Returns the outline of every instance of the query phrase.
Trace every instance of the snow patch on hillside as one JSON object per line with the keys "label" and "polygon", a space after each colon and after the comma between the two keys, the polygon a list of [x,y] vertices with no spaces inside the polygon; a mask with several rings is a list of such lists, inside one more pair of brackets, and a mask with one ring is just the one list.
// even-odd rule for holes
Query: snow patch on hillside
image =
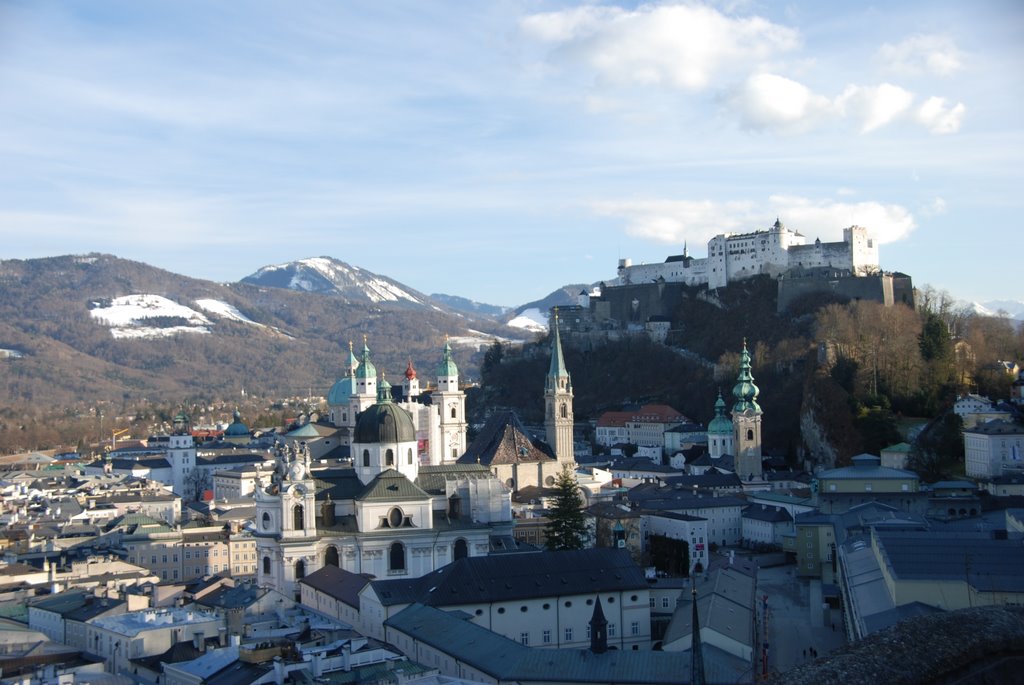
{"label": "snow patch on hillside", "polygon": [[[183,333],[194,333],[207,334],[211,332],[207,327],[211,322],[202,313],[158,295],[150,294],[138,294],[114,298],[107,303],[93,302],[89,314],[98,322],[111,328],[111,333],[114,338],[148,338],[167,337]],[[144,323],[148,320],[160,317],[172,317],[186,320],[187,324],[159,328]]]}
{"label": "snow patch on hillside", "polygon": [[200,299],[195,302],[203,310],[221,317],[260,327],[264,327],[264,325],[250,319],[243,314],[234,306],[219,300],[211,299]]}
{"label": "snow patch on hillside", "polygon": [[509,321],[506,325],[513,328],[518,328],[536,332],[547,332],[548,328],[548,315],[542,312],[537,308],[528,308]]}
{"label": "snow patch on hillside", "polygon": [[525,341],[507,338],[469,329],[468,335],[462,336],[455,336],[448,339],[453,346],[472,347],[481,350],[488,348],[496,341],[506,344],[521,344]]}

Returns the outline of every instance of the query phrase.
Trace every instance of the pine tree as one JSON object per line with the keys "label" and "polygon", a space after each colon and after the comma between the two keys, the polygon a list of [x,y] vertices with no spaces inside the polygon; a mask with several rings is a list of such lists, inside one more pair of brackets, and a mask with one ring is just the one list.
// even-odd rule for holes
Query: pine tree
{"label": "pine tree", "polygon": [[549,521],[547,532],[546,547],[550,550],[567,550],[582,549],[585,545],[588,537],[582,499],[573,471],[569,466],[565,465],[555,480],[554,486],[556,491],[553,505],[548,513]]}

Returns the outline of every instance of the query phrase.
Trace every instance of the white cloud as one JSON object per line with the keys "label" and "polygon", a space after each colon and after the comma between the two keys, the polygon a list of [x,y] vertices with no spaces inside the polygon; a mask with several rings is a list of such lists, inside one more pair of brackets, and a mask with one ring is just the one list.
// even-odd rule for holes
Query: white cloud
{"label": "white cloud", "polygon": [[914,100],[913,94],[898,86],[885,83],[876,86],[866,86],[848,85],[835,100],[835,110],[843,115],[860,120],[862,133],[868,133],[889,124],[909,110]]}
{"label": "white cloud", "polygon": [[938,216],[946,213],[947,209],[947,203],[942,197],[935,197],[926,205],[920,208],[920,213],[926,216]]}
{"label": "white cloud", "polygon": [[899,86],[888,83],[869,86],[851,84],[846,86],[839,95],[831,99],[813,91],[801,83],[776,74],[763,73],[750,76],[725,102],[738,118],[742,127],[754,130],[765,130],[783,134],[801,132],[832,122],[847,120],[855,123],[863,135],[902,120],[918,123],[934,134],[946,134],[958,132],[967,109],[961,102],[950,106],[943,97],[931,97],[918,106],[913,93]]}
{"label": "white cloud", "polygon": [[941,76],[949,76],[963,68],[963,54],[956,46],[951,38],[946,36],[918,34],[909,37],[896,44],[885,43],[878,51],[878,56],[891,70],[912,74],[926,72]]}
{"label": "white cloud", "polygon": [[524,32],[539,40],[561,46],[561,55],[584,62],[610,83],[629,85],[664,85],[685,90],[695,91],[707,88],[715,77],[725,70],[749,70],[770,57],[795,49],[800,41],[798,32],[794,29],[773,23],[761,17],[736,18],[725,15],[713,8],[694,5],[642,5],[635,10],[590,6],[528,16],[520,22]]}
{"label": "white cloud", "polygon": [[736,110],[744,127],[759,130],[773,130],[781,132],[793,132],[807,129],[828,116],[832,106],[827,98],[813,93],[805,85],[775,74],[757,74],[748,78],[729,100],[729,104]]}
{"label": "white cloud", "polygon": [[865,226],[880,243],[887,243],[906,238],[917,226],[911,211],[899,205],[868,201],[851,203],[833,200],[776,195],[768,198],[767,202],[739,201],[720,202],[709,200],[641,200],[607,201],[596,203],[594,208],[599,214],[618,217],[626,221],[626,234],[632,237],[663,243],[701,245],[717,234],[767,229],[777,216],[792,230],[796,230],[811,238],[819,237],[824,241],[841,241],[843,228],[853,225]]}
{"label": "white cloud", "polygon": [[962,102],[952,106],[947,106],[945,98],[937,97],[931,97],[922,104],[916,111],[915,115],[917,120],[925,126],[932,134],[947,134],[957,132],[961,127],[966,110],[965,106]]}

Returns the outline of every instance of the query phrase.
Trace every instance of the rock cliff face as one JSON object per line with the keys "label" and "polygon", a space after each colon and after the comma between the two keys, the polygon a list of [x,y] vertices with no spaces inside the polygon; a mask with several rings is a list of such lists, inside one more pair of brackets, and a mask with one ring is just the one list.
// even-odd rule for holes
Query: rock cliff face
{"label": "rock cliff face", "polygon": [[815,411],[814,402],[805,401],[800,413],[800,428],[803,441],[807,449],[805,460],[808,464],[804,465],[812,472],[819,467],[826,469],[835,468],[837,461],[837,451],[829,441],[825,428],[819,420]]}
{"label": "rock cliff face", "polygon": [[770,682],[779,685],[819,685],[823,683],[884,683],[888,685],[920,685],[945,683],[963,685],[989,683],[1024,683],[1024,606],[991,606],[939,613],[909,619],[807,664],[772,678]]}

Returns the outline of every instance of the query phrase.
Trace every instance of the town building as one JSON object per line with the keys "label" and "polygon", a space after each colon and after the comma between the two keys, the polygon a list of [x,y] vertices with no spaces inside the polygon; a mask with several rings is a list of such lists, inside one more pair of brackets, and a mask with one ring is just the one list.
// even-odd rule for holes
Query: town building
{"label": "town building", "polygon": [[927,505],[925,498],[919,496],[920,487],[918,474],[910,471],[882,467],[878,456],[862,454],[851,458],[852,466],[819,471],[812,482],[812,492],[816,493],[817,503],[822,513],[841,513],[857,505],[872,502],[880,502],[890,504],[902,510],[923,512]]}
{"label": "town building", "polygon": [[1003,421],[993,421],[964,429],[965,473],[969,478],[987,480],[1003,475],[1005,471],[1018,471],[1024,469],[1024,425]]}

